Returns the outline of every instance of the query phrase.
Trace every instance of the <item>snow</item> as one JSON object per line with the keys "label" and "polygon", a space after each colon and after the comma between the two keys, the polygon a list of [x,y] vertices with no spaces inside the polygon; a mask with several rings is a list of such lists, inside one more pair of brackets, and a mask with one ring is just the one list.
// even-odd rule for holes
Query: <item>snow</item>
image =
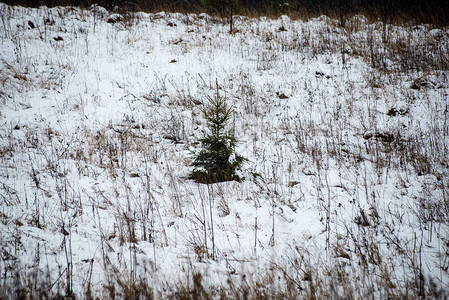
{"label": "snow", "polygon": [[[33,270],[50,271],[54,288],[68,285],[64,274],[73,262],[73,292],[82,296],[90,280],[95,293],[101,294],[111,273],[144,277],[160,296],[199,270],[209,287],[226,286],[229,278],[248,276],[248,283],[280,268],[304,284],[306,264],[321,275],[343,264],[347,275],[361,280],[350,284],[361,295],[369,295],[369,276],[384,276],[388,271],[398,290],[417,278],[417,270],[446,290],[449,286],[448,257],[448,111],[449,87],[446,68],[419,71],[394,69],[398,62],[385,60],[386,72],[375,68],[360,49],[368,49],[370,37],[381,45],[382,27],[359,15],[353,18],[359,29],[349,30],[334,25],[326,16],[309,20],[236,18],[237,33],[230,35],[226,23],[203,14],[139,13],[129,21],[96,6],[86,10],[64,7],[30,9],[0,4],[2,19],[0,27],[0,127],[0,241],[2,248],[2,274],[8,274],[10,265],[29,277]],[[206,132],[200,109],[206,95],[213,95],[216,81],[236,111],[230,125],[240,142],[236,152],[248,158],[241,183],[227,182],[206,186],[187,179],[196,139]],[[421,26],[415,29],[389,25],[390,36],[409,36],[412,47],[428,42],[427,34],[438,38],[443,52],[449,41],[449,30]],[[420,77],[424,83],[418,89],[409,87]],[[304,270],[294,264],[295,257],[302,258]],[[394,135],[394,143],[382,140],[386,134]],[[392,107],[398,112],[394,117],[386,114]],[[349,258],[337,255],[342,248]],[[374,297],[383,298],[382,289]]]}

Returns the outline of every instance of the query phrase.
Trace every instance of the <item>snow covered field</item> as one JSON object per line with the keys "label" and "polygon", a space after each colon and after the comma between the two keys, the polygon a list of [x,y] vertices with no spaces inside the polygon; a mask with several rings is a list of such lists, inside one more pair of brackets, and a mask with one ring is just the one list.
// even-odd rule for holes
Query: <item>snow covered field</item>
{"label": "snow covered field", "polygon": [[[235,34],[229,34],[227,21],[208,16],[161,13],[112,15],[99,6],[84,10],[64,7],[31,9],[0,4],[0,298],[18,298],[21,292],[39,298],[45,295],[73,295],[77,298],[193,298],[366,299],[445,298],[449,293],[449,29],[424,25],[403,27],[369,22],[362,16],[356,16],[343,25],[324,16],[306,21],[297,20],[235,17]],[[188,179],[193,152],[206,127],[200,111],[207,95],[213,95],[216,82],[235,110],[230,127],[240,141],[236,151],[248,159],[243,171],[244,181],[204,185]]]}

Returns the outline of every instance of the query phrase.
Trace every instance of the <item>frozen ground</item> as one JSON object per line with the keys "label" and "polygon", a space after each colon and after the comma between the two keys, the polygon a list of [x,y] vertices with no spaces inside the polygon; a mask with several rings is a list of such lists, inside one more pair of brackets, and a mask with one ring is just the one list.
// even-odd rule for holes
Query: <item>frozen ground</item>
{"label": "frozen ground", "polygon": [[[342,25],[324,16],[306,21],[294,21],[284,16],[276,20],[235,17],[235,34],[229,34],[226,21],[203,15],[126,13],[122,20],[97,6],[86,10],[65,7],[31,9],[0,4],[0,256],[0,298],[19,290],[30,294],[55,293],[118,298],[147,287],[155,298],[209,297],[362,298],[445,298],[449,289],[449,121],[449,30],[426,25],[402,27],[369,22],[359,15]],[[206,96],[212,94],[216,83],[235,109],[230,127],[240,141],[236,151],[250,160],[244,166],[245,181],[203,185],[187,179],[196,142],[206,131],[200,108]]]}

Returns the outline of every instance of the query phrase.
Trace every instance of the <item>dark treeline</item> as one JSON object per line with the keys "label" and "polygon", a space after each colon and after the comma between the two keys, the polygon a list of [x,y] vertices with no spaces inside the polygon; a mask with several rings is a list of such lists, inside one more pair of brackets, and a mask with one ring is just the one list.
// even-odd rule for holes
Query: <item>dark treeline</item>
{"label": "dark treeline", "polygon": [[[287,14],[293,17],[302,18],[314,17],[323,14],[336,18],[343,19],[355,14],[363,14],[373,20],[380,20],[391,23],[404,23],[408,22],[421,23],[431,23],[441,26],[449,25],[449,0],[333,0],[238,0],[240,14],[255,16],[265,15],[275,17],[281,14]],[[75,6],[86,7],[94,3],[105,7],[110,10],[114,9],[137,10],[149,12],[163,11],[220,13],[200,0],[130,0],[126,1],[112,0],[100,0],[96,1],[88,0],[8,0],[2,2],[12,5],[21,5],[33,7],[42,6]],[[216,0],[225,2],[233,0]]]}

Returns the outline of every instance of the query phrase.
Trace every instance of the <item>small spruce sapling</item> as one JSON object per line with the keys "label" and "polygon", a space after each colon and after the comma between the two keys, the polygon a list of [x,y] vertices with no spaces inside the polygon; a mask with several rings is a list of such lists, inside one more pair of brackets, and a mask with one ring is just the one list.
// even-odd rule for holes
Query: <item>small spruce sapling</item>
{"label": "small spruce sapling", "polygon": [[203,107],[202,112],[205,120],[206,120],[209,133],[204,137],[198,140],[202,149],[194,155],[194,159],[191,165],[194,169],[190,174],[190,178],[202,183],[214,183],[226,181],[240,181],[244,179],[237,175],[236,171],[240,170],[243,163],[247,159],[235,153],[235,147],[238,141],[230,131],[226,130],[227,124],[230,119],[233,109],[226,104],[226,98],[219,95],[218,84],[217,85],[216,93],[214,97],[207,96],[208,103]]}

